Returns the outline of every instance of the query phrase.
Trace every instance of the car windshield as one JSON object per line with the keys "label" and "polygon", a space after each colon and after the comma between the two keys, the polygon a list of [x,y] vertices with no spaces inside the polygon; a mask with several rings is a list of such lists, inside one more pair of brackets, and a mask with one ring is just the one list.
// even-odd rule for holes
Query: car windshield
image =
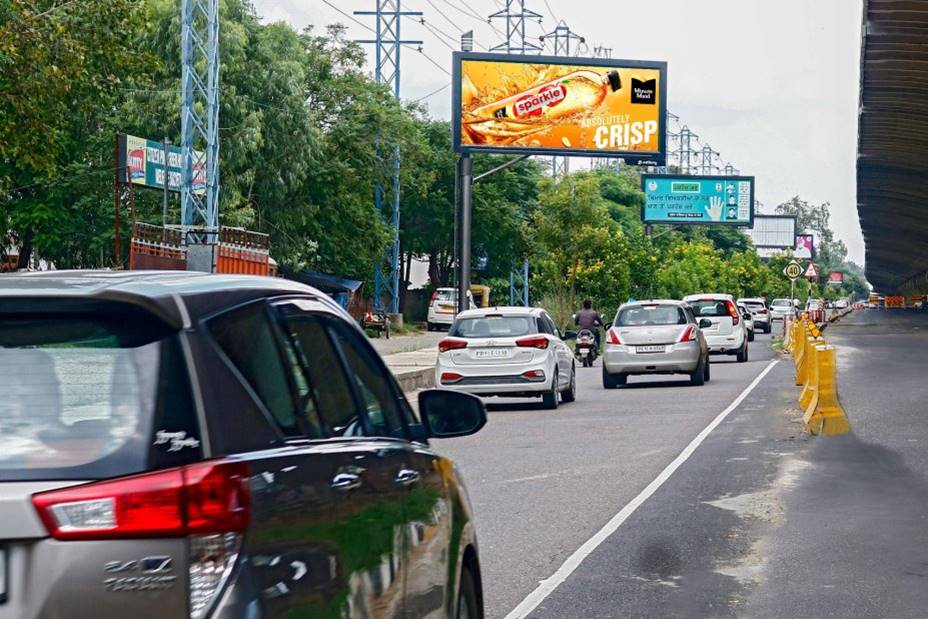
{"label": "car windshield", "polygon": [[615,321],[616,325],[625,327],[632,326],[673,325],[686,324],[687,320],[684,311],[678,305],[658,304],[656,305],[641,305],[622,308],[618,313]]}
{"label": "car windshield", "polygon": [[[96,478],[144,470],[159,403],[159,380],[166,380],[166,373],[184,367],[177,357],[176,347],[165,343],[157,332],[146,332],[144,325],[119,324],[87,317],[33,317],[0,319],[0,435],[4,444],[0,454],[0,479],[40,479],[50,477],[67,479]],[[185,393],[181,384],[173,384],[177,394]]]}
{"label": "car windshield", "polygon": [[470,317],[457,319],[449,331],[449,335],[464,338],[507,337],[516,337],[536,333],[534,317],[527,315],[506,316],[502,315],[488,315],[481,317]]}

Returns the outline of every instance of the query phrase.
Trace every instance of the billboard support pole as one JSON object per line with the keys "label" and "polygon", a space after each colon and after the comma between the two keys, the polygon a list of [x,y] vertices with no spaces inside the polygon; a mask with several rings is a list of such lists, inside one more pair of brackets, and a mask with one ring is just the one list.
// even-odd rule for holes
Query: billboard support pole
{"label": "billboard support pole", "polygon": [[163,149],[164,164],[163,167],[164,172],[163,187],[163,201],[162,226],[164,229],[168,225],[169,207],[169,167],[168,163],[169,159],[169,150],[170,140],[165,136],[162,143]]}
{"label": "billboard support pole", "polygon": [[121,169],[120,146],[120,136],[118,132],[115,135],[114,158],[114,203],[115,207],[114,228],[114,267],[118,269],[121,265],[121,194],[121,184],[120,173]]}
{"label": "billboard support pole", "polygon": [[463,153],[458,160],[458,175],[460,179],[460,205],[459,209],[460,237],[460,248],[457,305],[457,312],[467,309],[467,293],[470,287],[472,215],[473,161],[468,153]]}

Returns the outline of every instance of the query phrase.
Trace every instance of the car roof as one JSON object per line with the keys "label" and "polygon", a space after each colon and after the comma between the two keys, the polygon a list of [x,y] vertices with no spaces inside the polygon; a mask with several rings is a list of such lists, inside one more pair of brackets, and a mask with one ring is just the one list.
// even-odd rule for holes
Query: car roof
{"label": "car roof", "polygon": [[622,304],[619,309],[632,306],[653,305],[660,305],[662,304],[680,306],[686,305],[685,301],[673,299],[645,299],[641,300],[630,301]]}
{"label": "car roof", "polygon": [[306,295],[321,299],[334,309],[338,307],[327,295],[315,288],[290,280],[272,277],[180,271],[60,270],[62,271],[19,272],[0,276],[0,299],[85,299],[124,302],[140,306],[153,313],[175,328],[187,327],[191,320],[259,298],[292,294]]}
{"label": "car roof", "polygon": [[738,299],[739,302],[750,302],[765,303],[765,299],[758,297],[743,297]]}
{"label": "car roof", "polygon": [[725,293],[699,293],[685,296],[683,300],[684,302],[688,302],[696,300],[708,299],[715,300],[733,300],[732,295]]}
{"label": "car roof", "polygon": [[497,314],[507,316],[522,316],[529,315],[536,316],[540,314],[544,311],[542,308],[518,306],[500,306],[496,307],[492,307],[472,309],[463,311],[457,314],[457,318],[465,318],[482,317],[488,314]]}

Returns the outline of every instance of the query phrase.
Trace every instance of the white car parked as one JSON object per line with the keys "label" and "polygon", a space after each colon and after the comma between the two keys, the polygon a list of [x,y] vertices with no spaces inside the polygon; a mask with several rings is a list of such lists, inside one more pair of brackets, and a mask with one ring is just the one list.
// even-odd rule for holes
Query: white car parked
{"label": "white car parked", "polygon": [[732,295],[717,293],[689,295],[683,299],[692,309],[697,319],[708,318],[712,324],[701,329],[706,339],[710,355],[736,355],[738,362],[746,362],[748,358],[748,333]]}
{"label": "white car parked", "polygon": [[511,307],[500,307],[471,310],[460,313],[449,330],[448,337],[439,342],[439,352],[435,372],[436,387],[468,392],[479,396],[542,397],[544,408],[556,409],[559,401],[572,402],[576,396],[576,374],[573,353],[563,340],[561,334],[548,314],[541,308]]}
{"label": "white car parked", "polygon": [[[457,290],[453,288],[437,288],[432,294],[427,316],[427,328],[429,332],[440,327],[450,327],[454,320],[455,316],[457,297]],[[468,309],[472,309],[477,308],[470,290],[467,294],[468,300]]]}

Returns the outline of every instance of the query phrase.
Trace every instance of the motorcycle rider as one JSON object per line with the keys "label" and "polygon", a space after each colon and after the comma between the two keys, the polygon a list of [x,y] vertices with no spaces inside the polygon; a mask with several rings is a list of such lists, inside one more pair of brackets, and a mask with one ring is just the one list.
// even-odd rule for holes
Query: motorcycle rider
{"label": "motorcycle rider", "polygon": [[592,302],[588,299],[583,301],[583,309],[578,312],[574,315],[575,323],[579,330],[588,329],[593,333],[597,348],[600,349],[600,338],[599,327],[604,325],[602,318],[598,312],[592,309]]}

